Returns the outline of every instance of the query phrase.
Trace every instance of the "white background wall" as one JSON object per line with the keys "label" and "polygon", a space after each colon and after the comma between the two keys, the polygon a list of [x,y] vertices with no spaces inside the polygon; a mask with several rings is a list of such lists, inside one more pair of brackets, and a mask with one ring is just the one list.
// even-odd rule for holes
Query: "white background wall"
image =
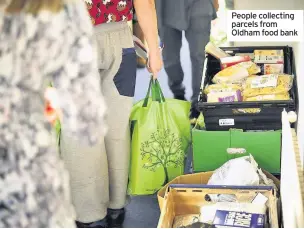
{"label": "white background wall", "polygon": [[[298,125],[297,132],[301,149],[303,164],[304,158],[303,154],[304,144],[304,41],[301,42],[287,43],[275,42],[277,43],[253,42],[236,42],[234,46],[242,46],[251,45],[255,46],[264,45],[289,45],[293,47],[295,55],[296,63],[297,80],[298,84],[299,96],[299,102]],[[234,0],[235,8],[237,10],[297,10],[304,9],[304,0]]]}

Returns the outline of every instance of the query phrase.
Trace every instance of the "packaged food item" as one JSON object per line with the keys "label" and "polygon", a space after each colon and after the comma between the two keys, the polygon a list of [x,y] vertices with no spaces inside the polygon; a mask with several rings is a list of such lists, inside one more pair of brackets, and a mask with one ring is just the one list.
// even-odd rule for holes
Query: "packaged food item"
{"label": "packaged food item", "polygon": [[241,84],[249,75],[253,75],[259,73],[261,68],[254,63],[250,61],[247,62],[242,62],[224,69],[217,73],[212,80],[214,83],[223,84]]}
{"label": "packaged food item", "polygon": [[264,64],[263,68],[263,72],[265,72],[262,74],[283,74],[284,72],[284,65],[282,64]]}
{"label": "packaged food item", "polygon": [[235,91],[225,92],[212,92],[207,95],[207,102],[233,102],[242,101],[242,97],[240,89]]}
{"label": "packaged food item", "polygon": [[290,100],[290,96],[288,92],[284,93],[278,94],[260,95],[246,98],[244,98],[244,101],[269,101],[286,100]]}
{"label": "packaged food item", "polygon": [[235,53],[235,56],[249,56],[253,62],[254,58],[254,53]]}
{"label": "packaged food item", "polygon": [[211,205],[203,206],[201,209],[200,222],[207,223],[215,225],[217,227],[244,228],[263,228],[267,222],[266,211],[267,213],[267,206],[264,204],[242,203],[219,202]]}
{"label": "packaged food item", "polygon": [[239,90],[242,91],[242,86],[238,84],[211,84],[206,86],[204,92],[206,94],[208,94],[212,92],[214,93],[219,92],[230,92]]}
{"label": "packaged food item", "polygon": [[243,95],[245,99],[256,96],[263,95],[283,94],[287,92],[291,89],[294,77],[292,75],[284,74],[268,74],[270,75],[254,76],[248,77],[244,85]]}
{"label": "packaged food item", "polygon": [[238,64],[238,63],[251,61],[251,60],[250,56],[230,56],[232,57],[228,57],[220,58],[221,68],[222,69],[224,69],[231,66]]}
{"label": "packaged food item", "polygon": [[261,73],[262,75],[273,74],[284,74],[284,65],[282,64],[257,64],[261,69]]}
{"label": "packaged food item", "polygon": [[230,55],[226,53],[226,52],[221,49],[217,47],[211,42],[209,42],[205,47],[205,52],[213,56],[218,59],[225,57],[229,57]]}
{"label": "packaged food item", "polygon": [[221,210],[217,210],[215,214],[215,220],[214,218],[213,224],[216,226],[242,228],[263,228],[265,227],[266,217],[266,213],[262,214],[254,213],[250,213],[242,211],[243,210],[237,211]]}
{"label": "packaged food item", "polygon": [[254,50],[254,54],[255,58],[254,62],[257,63],[265,63],[280,64],[284,64],[284,54],[283,50]]}

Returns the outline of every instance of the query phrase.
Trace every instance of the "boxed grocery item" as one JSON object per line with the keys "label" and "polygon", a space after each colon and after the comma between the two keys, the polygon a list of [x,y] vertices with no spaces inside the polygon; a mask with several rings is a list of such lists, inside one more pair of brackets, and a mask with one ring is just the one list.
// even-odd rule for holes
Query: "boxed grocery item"
{"label": "boxed grocery item", "polygon": [[[236,227],[238,223],[243,222],[243,226],[246,228],[254,227],[261,227],[261,224],[265,227],[278,228],[279,226],[278,211],[277,203],[278,204],[277,192],[271,187],[261,187],[249,186],[245,187],[227,186],[223,187],[219,186],[195,185],[171,185],[168,190],[165,196],[164,203],[159,221],[158,228],[172,228],[174,221],[177,216],[192,214],[199,214],[200,218],[199,222],[203,224],[203,227],[213,227],[232,226]],[[224,203],[226,202],[216,203],[212,202],[207,198],[210,194],[214,195],[216,194],[235,195],[237,202],[231,203]],[[256,196],[261,194],[268,199],[267,200],[266,204],[252,203]],[[231,216],[227,222],[227,218],[223,220],[223,215]],[[254,220],[254,218],[262,218],[263,222],[261,223],[261,220]],[[258,222],[255,226],[252,222]],[[248,227],[248,218],[250,224]],[[187,227],[195,227],[190,225]],[[228,223],[229,225],[224,225]]]}
{"label": "boxed grocery item", "polygon": [[284,64],[284,54],[283,50],[254,50],[254,55],[255,57],[254,62],[257,63],[266,64],[264,63],[273,64]]}
{"label": "boxed grocery item", "polygon": [[284,65],[282,64],[258,64],[261,68],[261,74],[280,74],[284,73]]}
{"label": "boxed grocery item", "polygon": [[211,42],[210,42],[206,45],[205,50],[205,52],[208,53],[218,59],[225,57],[230,57],[230,55],[221,49],[216,46]]}
{"label": "boxed grocery item", "polygon": [[246,52],[244,53],[237,52],[236,51],[235,56],[249,56],[252,62],[253,60],[254,62],[254,53],[253,52],[247,53]]}
{"label": "boxed grocery item", "polygon": [[249,56],[234,56],[232,57],[226,57],[220,58],[221,68],[224,69],[231,66],[238,64],[238,63],[251,61],[251,57]]}
{"label": "boxed grocery item", "polygon": [[[240,204],[232,203],[226,204],[228,203],[218,203],[215,205],[215,212],[214,217],[212,220],[212,224],[216,226],[224,227],[241,228],[262,228],[267,227],[266,207],[264,204],[260,204],[244,203]],[[221,206],[216,206],[217,205],[223,205]]]}

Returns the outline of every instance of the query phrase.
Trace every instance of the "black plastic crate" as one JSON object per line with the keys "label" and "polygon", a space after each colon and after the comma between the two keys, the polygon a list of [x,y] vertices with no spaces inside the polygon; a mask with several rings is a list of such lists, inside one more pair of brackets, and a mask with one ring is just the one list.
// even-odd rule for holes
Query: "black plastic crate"
{"label": "black plastic crate", "polygon": [[[291,47],[287,46],[254,46],[250,47],[226,47],[222,49],[233,56],[236,53],[253,53],[255,49],[266,50],[284,50],[284,73],[290,74],[294,75],[293,87],[290,91],[291,100],[277,101],[246,102],[216,103],[207,103],[207,98],[201,90],[199,101],[199,109],[203,113],[207,130],[226,130],[233,128],[248,130],[277,130],[282,128],[281,119],[281,113],[284,108],[288,111],[297,111],[298,103],[298,96],[297,83],[295,71],[293,51]],[[204,89],[207,84],[212,84],[212,80],[215,74],[218,73],[221,69],[219,60],[208,54],[206,56],[206,65],[204,81]],[[259,113],[243,113],[241,109],[247,109],[249,108],[258,108]]]}

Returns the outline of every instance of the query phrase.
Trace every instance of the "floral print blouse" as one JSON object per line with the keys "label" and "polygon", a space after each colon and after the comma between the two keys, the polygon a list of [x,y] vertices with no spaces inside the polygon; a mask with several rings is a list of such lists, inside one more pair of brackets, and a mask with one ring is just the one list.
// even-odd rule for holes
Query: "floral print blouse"
{"label": "floral print blouse", "polygon": [[0,227],[74,227],[74,211],[71,204],[68,175],[60,158],[55,144],[56,140],[50,124],[44,114],[45,103],[44,94],[47,87],[51,81],[56,89],[57,102],[62,114],[61,125],[62,131],[74,137],[84,144],[92,145],[98,142],[105,130],[104,123],[104,115],[105,105],[100,89],[96,58],[93,48],[92,40],[93,34],[92,26],[84,1],[69,1],[59,13],[53,14],[47,11],[42,11],[36,16],[23,13],[14,15],[0,14],[0,177]]}

